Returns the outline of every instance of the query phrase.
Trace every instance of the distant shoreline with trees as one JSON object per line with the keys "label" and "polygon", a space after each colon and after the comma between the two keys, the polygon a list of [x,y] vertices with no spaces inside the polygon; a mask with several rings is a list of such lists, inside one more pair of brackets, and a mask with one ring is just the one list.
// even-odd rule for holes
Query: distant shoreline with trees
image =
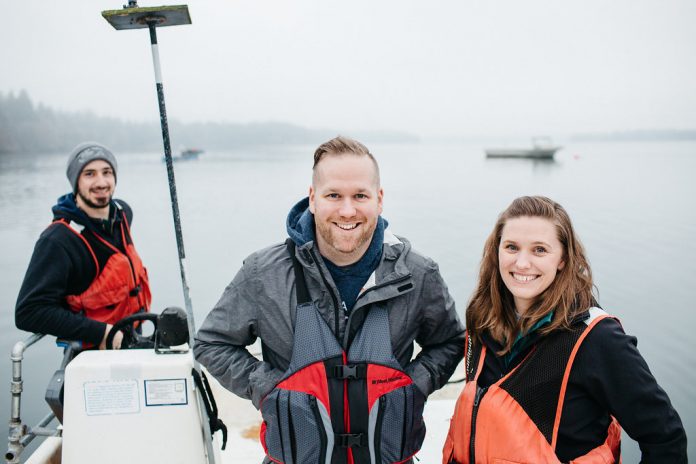
{"label": "distant shoreline with trees", "polygon": [[[117,118],[98,116],[89,112],[68,112],[55,110],[40,103],[34,104],[25,90],[16,93],[0,94],[0,155],[7,153],[43,153],[66,152],[82,141],[95,140],[121,152],[162,151],[162,143],[159,119],[150,123],[125,121]],[[171,144],[175,152],[178,147],[199,147],[209,150],[223,150],[254,146],[273,146],[306,144],[315,145],[342,132],[328,129],[311,129],[285,122],[223,123],[214,122],[184,123],[170,119]],[[623,142],[696,140],[696,130],[634,130],[628,131],[601,132],[568,135],[568,139],[574,142]],[[421,141],[419,136],[404,132],[376,131],[343,134],[355,137],[366,143],[417,143]],[[491,136],[482,137],[459,135],[429,138],[436,141],[496,140]]]}
{"label": "distant shoreline with trees", "polygon": [[[162,139],[159,119],[149,123],[128,122],[117,118],[98,116],[89,112],[65,112],[55,110],[40,103],[35,105],[26,91],[22,91],[17,94],[0,92],[0,153],[47,153],[68,151],[84,140],[96,140],[120,152],[153,151],[162,150]],[[249,146],[276,145],[316,144],[339,134],[335,130],[323,129],[311,129],[289,123],[277,122],[258,122],[242,124],[228,123],[183,123],[170,119],[169,125],[173,150],[180,146],[204,148],[208,150],[223,150]],[[348,134],[368,143],[418,143],[419,137],[403,132],[375,131]]]}

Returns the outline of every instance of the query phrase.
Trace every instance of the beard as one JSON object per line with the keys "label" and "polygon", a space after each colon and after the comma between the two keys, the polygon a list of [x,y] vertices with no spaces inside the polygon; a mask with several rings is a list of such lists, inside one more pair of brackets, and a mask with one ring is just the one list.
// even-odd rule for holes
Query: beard
{"label": "beard", "polygon": [[[376,221],[369,223],[363,220],[362,232],[348,241],[340,237],[340,232],[332,224],[324,222],[315,222],[316,232],[322,237],[323,241],[329,245],[334,252],[344,255],[350,255],[359,250],[367,244],[369,246],[376,228]],[[356,260],[362,256],[358,256]]]}
{"label": "beard", "polygon": [[109,207],[112,198],[112,194],[104,198],[99,198],[96,202],[91,200],[85,196],[78,190],[77,194],[80,198],[88,207],[96,209],[101,209]]}

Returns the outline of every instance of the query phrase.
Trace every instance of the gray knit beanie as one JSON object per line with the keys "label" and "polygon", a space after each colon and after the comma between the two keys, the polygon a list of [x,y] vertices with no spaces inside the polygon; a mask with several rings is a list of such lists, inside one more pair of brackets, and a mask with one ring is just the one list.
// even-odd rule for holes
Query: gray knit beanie
{"label": "gray knit beanie", "polygon": [[113,170],[115,179],[117,176],[117,162],[115,157],[109,149],[99,143],[93,142],[84,142],[75,147],[70,154],[68,160],[66,174],[74,193],[77,191],[77,182],[80,174],[85,166],[92,161],[99,159],[108,162],[111,166]]}

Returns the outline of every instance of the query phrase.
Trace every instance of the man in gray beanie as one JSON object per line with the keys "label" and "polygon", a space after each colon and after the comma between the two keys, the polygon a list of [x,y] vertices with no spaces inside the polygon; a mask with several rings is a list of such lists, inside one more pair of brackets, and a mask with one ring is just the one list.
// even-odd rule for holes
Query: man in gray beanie
{"label": "man in gray beanie", "polygon": [[99,159],[106,161],[111,167],[115,181],[118,167],[116,159],[110,150],[102,145],[92,142],[84,142],[73,149],[68,159],[66,174],[75,194],[77,191],[77,185],[78,177],[86,165],[92,161]]}
{"label": "man in gray beanie", "polygon": [[[107,335],[115,322],[133,313],[149,310],[151,298],[147,272],[134,246],[130,231],[133,213],[129,205],[123,201],[113,199],[118,168],[116,158],[108,148],[95,142],[86,142],[77,146],[69,155],[66,172],[72,191],[60,197],[53,209],[53,222],[41,235],[36,245],[18,297],[15,312],[15,321],[18,328],[32,332],[52,335],[69,340],[80,340],[88,347],[105,348]],[[122,334],[118,332],[114,335],[113,348],[121,347]]]}

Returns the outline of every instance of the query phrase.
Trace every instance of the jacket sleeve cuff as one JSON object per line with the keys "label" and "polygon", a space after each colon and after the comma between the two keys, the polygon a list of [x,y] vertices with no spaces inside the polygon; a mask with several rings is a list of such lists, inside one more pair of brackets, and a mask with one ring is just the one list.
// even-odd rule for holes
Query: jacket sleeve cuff
{"label": "jacket sleeve cuff", "polygon": [[414,383],[418,388],[427,398],[434,390],[433,388],[431,375],[427,368],[418,362],[412,362],[407,368],[406,372],[412,379]]}
{"label": "jacket sleeve cuff", "polygon": [[107,324],[102,322],[86,318],[85,319],[85,323],[88,324],[88,331],[87,336],[84,337],[84,341],[88,342],[92,344],[96,347],[100,345],[105,336],[105,333]]}
{"label": "jacket sleeve cuff", "polygon": [[273,368],[267,362],[260,362],[255,370],[250,373],[249,378],[249,395],[254,406],[257,410],[260,409],[261,404],[266,395],[272,391],[275,386],[279,383],[282,378],[283,374],[282,372]]}

